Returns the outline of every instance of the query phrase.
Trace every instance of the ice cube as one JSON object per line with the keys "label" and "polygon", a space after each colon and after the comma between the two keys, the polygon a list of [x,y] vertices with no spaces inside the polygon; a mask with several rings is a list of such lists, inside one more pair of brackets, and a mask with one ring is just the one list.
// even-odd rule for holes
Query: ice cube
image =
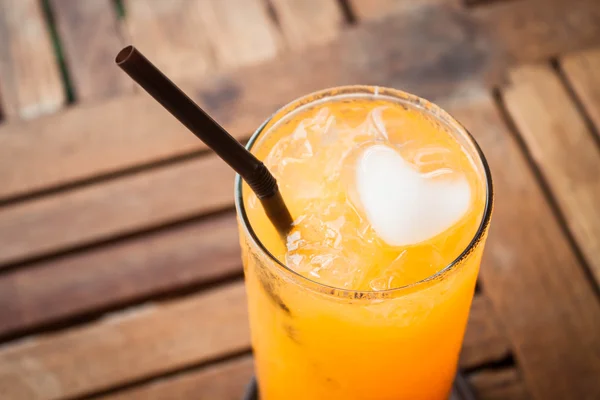
{"label": "ice cube", "polygon": [[446,266],[447,262],[435,246],[429,245],[423,245],[415,249],[404,249],[394,260],[387,264],[379,271],[373,275],[369,285],[374,290],[386,290],[399,287],[422,280],[434,274]]}
{"label": "ice cube", "polygon": [[468,210],[471,200],[471,192],[469,184],[464,176],[441,179],[433,179],[422,174],[411,166],[394,148],[381,144],[374,144],[364,150],[357,160],[356,173],[356,187],[362,207],[371,225],[380,238],[391,246],[402,246],[418,244],[443,232],[457,222]]}

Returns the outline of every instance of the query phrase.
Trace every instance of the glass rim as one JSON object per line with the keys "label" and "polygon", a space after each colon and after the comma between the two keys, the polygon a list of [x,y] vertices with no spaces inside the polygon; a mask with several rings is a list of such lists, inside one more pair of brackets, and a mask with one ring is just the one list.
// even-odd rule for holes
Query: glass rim
{"label": "glass rim", "polygon": [[255,232],[250,223],[243,201],[242,179],[237,173],[234,185],[235,207],[242,226],[252,243],[278,267],[286,274],[290,274],[302,284],[323,293],[358,299],[369,298],[380,298],[393,297],[400,293],[416,290],[440,279],[463,262],[482,240],[490,225],[494,196],[491,172],[485,156],[476,140],[462,124],[446,111],[435,104],[415,95],[396,89],[378,86],[356,85],[349,85],[329,88],[307,94],[292,101],[280,108],[262,123],[248,140],[246,147],[250,151],[253,145],[257,142],[262,133],[289,114],[305,106],[317,104],[321,101],[346,97],[369,95],[384,99],[388,98],[395,101],[402,100],[430,114],[466,139],[472,148],[467,150],[473,151],[478,158],[484,173],[485,189],[485,204],[480,223],[473,237],[466,247],[449,263],[435,273],[415,282],[397,287],[384,290],[364,290],[346,289],[324,284],[303,275],[290,268],[274,256],[266,247]]}

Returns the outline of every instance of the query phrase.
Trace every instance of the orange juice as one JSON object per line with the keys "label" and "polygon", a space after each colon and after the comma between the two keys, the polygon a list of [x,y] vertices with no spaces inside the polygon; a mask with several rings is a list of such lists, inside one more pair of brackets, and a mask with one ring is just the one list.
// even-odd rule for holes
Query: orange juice
{"label": "orange juice", "polygon": [[238,181],[236,201],[239,219],[256,371],[262,400],[353,399],[361,400],[446,399],[451,389],[491,213],[491,182],[488,167],[472,137],[454,119],[438,107],[418,97],[394,90],[372,87],[343,87],[309,95],[283,108],[258,130],[248,146],[269,168],[278,181],[281,192],[295,222],[286,238],[279,237],[253,193]]}

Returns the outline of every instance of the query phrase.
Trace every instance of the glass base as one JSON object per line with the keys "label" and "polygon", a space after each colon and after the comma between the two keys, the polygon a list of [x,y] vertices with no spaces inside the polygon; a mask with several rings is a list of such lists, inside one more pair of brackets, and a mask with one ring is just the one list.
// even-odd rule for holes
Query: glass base
{"label": "glass base", "polygon": [[[466,380],[463,376],[459,373],[456,377],[450,398],[448,400],[476,400],[475,394]],[[258,390],[256,381],[253,377],[247,388],[246,393],[242,400],[259,400]]]}

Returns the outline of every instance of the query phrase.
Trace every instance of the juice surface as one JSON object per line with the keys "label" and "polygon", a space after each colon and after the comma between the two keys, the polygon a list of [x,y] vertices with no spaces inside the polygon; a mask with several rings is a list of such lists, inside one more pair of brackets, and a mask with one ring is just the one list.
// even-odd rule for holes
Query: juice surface
{"label": "juice surface", "polygon": [[[358,98],[320,104],[298,111],[283,123],[275,125],[264,139],[257,144],[255,153],[273,173],[296,224],[288,236],[286,244],[279,238],[254,194],[248,193],[247,209],[251,225],[265,246],[285,265],[310,279],[333,287],[358,290],[386,290],[413,283],[432,275],[452,262],[468,246],[480,224],[485,198],[484,188],[472,162],[459,143],[440,124],[424,113],[387,100],[363,99]],[[457,221],[438,234],[418,243],[397,246],[386,243],[372,227],[358,197],[355,179],[357,160],[366,149],[374,145],[385,145],[394,150],[429,181],[451,184],[458,180],[468,182],[470,195],[468,208]],[[394,170],[389,175],[390,184],[394,184]]]}
{"label": "juice surface", "polygon": [[[408,289],[390,290],[415,283],[434,275],[453,262],[469,245],[479,228],[486,202],[486,186],[472,158],[444,124],[427,112],[386,98],[360,96],[334,99],[302,107],[270,127],[251,149],[273,173],[295,222],[285,241],[279,237],[255,196],[244,186],[243,191],[244,206],[250,225],[263,245],[283,264],[304,278],[290,273],[267,256],[241,231],[243,256],[247,285],[252,338],[262,400],[287,399],[445,399],[451,386],[479,266],[483,241],[458,265],[447,273]],[[407,229],[375,224],[378,204],[368,204],[375,188],[369,171],[361,178],[360,171],[370,168],[366,156],[374,151],[374,163],[381,163],[383,151],[391,156],[389,165],[400,165],[405,175],[389,170],[389,187],[380,193],[403,196],[403,175],[414,180],[413,190],[423,190],[422,197],[391,212],[421,215],[418,221],[407,219]],[[429,224],[423,232],[435,232],[428,238],[411,233],[410,224]],[[431,215],[450,221],[446,226],[426,220]],[[397,238],[386,234],[386,230],[401,233]],[[461,205],[447,208],[446,200]],[[455,216],[447,219],[446,209]]]}

